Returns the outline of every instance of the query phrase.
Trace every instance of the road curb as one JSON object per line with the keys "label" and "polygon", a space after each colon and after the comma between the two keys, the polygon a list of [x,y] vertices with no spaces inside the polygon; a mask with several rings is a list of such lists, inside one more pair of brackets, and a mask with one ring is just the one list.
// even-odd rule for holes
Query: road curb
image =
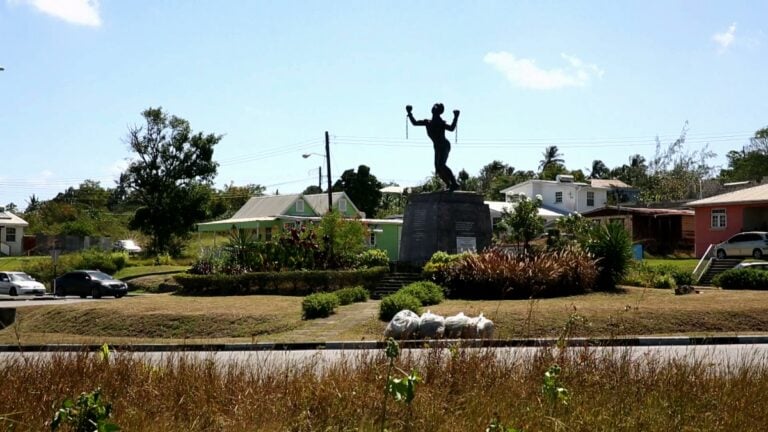
{"label": "road curb", "polygon": [[[331,341],[327,342],[273,342],[221,344],[109,344],[110,350],[121,352],[189,352],[278,351],[360,350],[383,349],[387,343],[383,341]],[[662,346],[691,346],[757,344],[768,344],[768,335],[744,335],[744,336],[658,337],[618,338],[574,338],[564,341],[568,347],[639,347]],[[470,348],[557,347],[562,341],[556,338],[533,338],[529,339],[485,339],[399,340],[400,348],[411,349],[450,348]],[[50,344],[48,345],[0,345],[0,352],[95,352],[101,350],[103,345],[89,344]]]}

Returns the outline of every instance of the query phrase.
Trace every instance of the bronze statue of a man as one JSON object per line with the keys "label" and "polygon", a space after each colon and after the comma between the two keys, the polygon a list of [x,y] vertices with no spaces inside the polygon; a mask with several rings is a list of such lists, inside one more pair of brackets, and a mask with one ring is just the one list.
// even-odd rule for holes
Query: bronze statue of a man
{"label": "bronze statue of a man", "polygon": [[459,110],[453,110],[454,117],[452,122],[449,126],[441,117],[444,111],[444,107],[442,103],[435,103],[432,108],[432,119],[417,120],[413,117],[411,104],[406,106],[407,115],[412,125],[417,126],[425,126],[429,137],[433,141],[435,171],[450,191],[458,190],[459,186],[451,170],[446,164],[450,150],[450,142],[445,136],[445,131],[454,131],[456,127],[459,114]]}

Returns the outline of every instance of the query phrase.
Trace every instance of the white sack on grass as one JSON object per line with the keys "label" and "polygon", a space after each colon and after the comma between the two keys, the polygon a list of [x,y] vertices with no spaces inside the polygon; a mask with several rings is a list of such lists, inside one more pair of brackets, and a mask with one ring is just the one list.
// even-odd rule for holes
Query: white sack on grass
{"label": "white sack on grass", "polygon": [[384,335],[386,337],[391,337],[397,339],[405,339],[415,334],[419,330],[420,322],[419,316],[415,313],[409,310],[402,310],[397,313],[386,327]]}
{"label": "white sack on grass", "polygon": [[484,317],[482,312],[478,318],[479,320],[477,324],[477,337],[484,339],[490,339],[493,337],[494,329],[494,322]]}
{"label": "white sack on grass", "polygon": [[434,314],[429,311],[421,315],[420,320],[419,333],[422,338],[438,338],[443,337],[445,329],[445,318],[439,315]]}
{"label": "white sack on grass", "polygon": [[466,325],[463,327],[461,335],[463,337],[461,338],[474,339],[478,337],[478,324],[481,317],[477,317],[473,318],[468,318]]}
{"label": "white sack on grass", "polygon": [[445,329],[444,333],[446,338],[457,338],[461,337],[464,328],[467,324],[469,318],[464,315],[462,311],[460,313],[454,316],[447,317],[445,320]]}

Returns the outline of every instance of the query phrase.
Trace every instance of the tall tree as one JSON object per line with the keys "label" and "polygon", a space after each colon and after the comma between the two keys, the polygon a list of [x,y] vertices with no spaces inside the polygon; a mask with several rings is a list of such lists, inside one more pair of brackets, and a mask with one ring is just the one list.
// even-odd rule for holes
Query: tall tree
{"label": "tall tree", "polygon": [[543,158],[544,159],[540,160],[539,168],[542,172],[550,165],[555,164],[564,165],[564,159],[562,159],[563,154],[559,152],[558,146],[547,146],[542,154]]}
{"label": "tall tree", "polygon": [[126,189],[133,194],[140,205],[130,222],[130,227],[141,231],[151,238],[150,249],[155,252],[179,253],[181,248],[180,240],[187,238],[195,223],[203,220],[206,216],[205,208],[210,195],[205,189],[210,185],[216,174],[218,164],[213,161],[214,146],[222,139],[221,135],[193,133],[188,121],[181,118],[164,113],[161,108],[149,108],[142,113],[147,125],[131,127],[127,139],[129,146],[136,156],[128,167],[124,177]]}
{"label": "tall tree", "polygon": [[687,120],[678,139],[666,146],[662,145],[660,139],[656,137],[656,150],[654,156],[648,164],[648,177],[642,187],[640,200],[648,202],[660,202],[682,200],[698,198],[701,181],[712,176],[713,167],[707,162],[716,156],[706,145],[701,149],[692,151],[686,150],[684,146],[688,129]]}
{"label": "tall tree", "polygon": [[589,176],[590,179],[607,179],[610,175],[610,171],[603,161],[599,160],[593,160]]}
{"label": "tall tree", "polygon": [[333,191],[344,191],[356,206],[366,214],[366,217],[375,217],[381,198],[381,191],[382,185],[375,176],[370,173],[370,168],[365,165],[360,165],[356,173],[354,169],[347,169],[336,182],[333,187]]}
{"label": "tall tree", "polygon": [[741,151],[733,150],[729,152],[726,156],[728,160],[728,168],[720,170],[720,176],[723,180],[732,182],[737,181],[750,181],[761,182],[764,177],[768,176],[768,127],[755,131],[755,135],[750,140],[750,144],[743,147]]}
{"label": "tall tree", "polygon": [[543,158],[540,162],[539,167],[540,171],[539,178],[541,179],[550,180],[555,179],[558,174],[563,174],[567,173],[564,163],[563,154],[559,152],[558,146],[547,146],[542,154]]}

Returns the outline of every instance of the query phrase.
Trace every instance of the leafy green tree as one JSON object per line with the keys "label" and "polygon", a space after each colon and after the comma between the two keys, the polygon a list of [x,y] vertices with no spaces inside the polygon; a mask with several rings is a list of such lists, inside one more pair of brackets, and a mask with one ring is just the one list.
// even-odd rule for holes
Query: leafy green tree
{"label": "leafy green tree", "polygon": [[327,252],[328,258],[327,267],[347,267],[352,265],[356,256],[366,249],[366,240],[368,233],[367,229],[359,220],[355,219],[342,218],[338,210],[334,210],[325,214],[320,221],[317,231],[317,236],[320,242],[321,249]]}
{"label": "leafy green tree", "polygon": [[127,141],[135,156],[124,174],[124,185],[140,205],[130,222],[131,229],[137,229],[150,237],[150,251],[180,253],[182,240],[186,239],[195,223],[205,219],[207,203],[210,198],[210,184],[215,176],[218,164],[213,161],[214,146],[222,139],[221,135],[193,133],[188,121],[181,118],[164,113],[161,108],[149,108],[142,113],[147,126],[130,128]]}
{"label": "leafy green tree", "polygon": [[515,205],[514,209],[510,212],[505,209],[502,214],[500,225],[508,231],[511,240],[518,242],[522,242],[526,252],[530,251],[530,241],[543,232],[545,221],[543,217],[539,216],[538,212],[541,206],[541,196],[537,196],[533,198],[522,196],[520,201]]}
{"label": "leafy green tree", "polygon": [[761,182],[764,177],[768,176],[768,127],[755,131],[755,135],[750,140],[750,144],[743,147],[741,151],[733,150],[729,152],[726,156],[728,160],[728,168],[720,170],[720,176],[725,182],[746,181],[750,181]]}
{"label": "leafy green tree", "polygon": [[18,207],[15,203],[11,202],[5,205],[5,210],[14,214],[18,212]]}
{"label": "leafy green tree", "polygon": [[381,198],[381,192],[382,184],[375,176],[370,173],[370,168],[365,165],[360,165],[356,173],[353,169],[346,170],[333,186],[333,191],[344,191],[356,206],[365,213],[367,217],[375,217]]}
{"label": "leafy green tree", "polygon": [[316,194],[320,194],[324,192],[323,191],[321,187],[315,185],[311,185],[311,186],[306,187],[302,193],[306,195]]}

